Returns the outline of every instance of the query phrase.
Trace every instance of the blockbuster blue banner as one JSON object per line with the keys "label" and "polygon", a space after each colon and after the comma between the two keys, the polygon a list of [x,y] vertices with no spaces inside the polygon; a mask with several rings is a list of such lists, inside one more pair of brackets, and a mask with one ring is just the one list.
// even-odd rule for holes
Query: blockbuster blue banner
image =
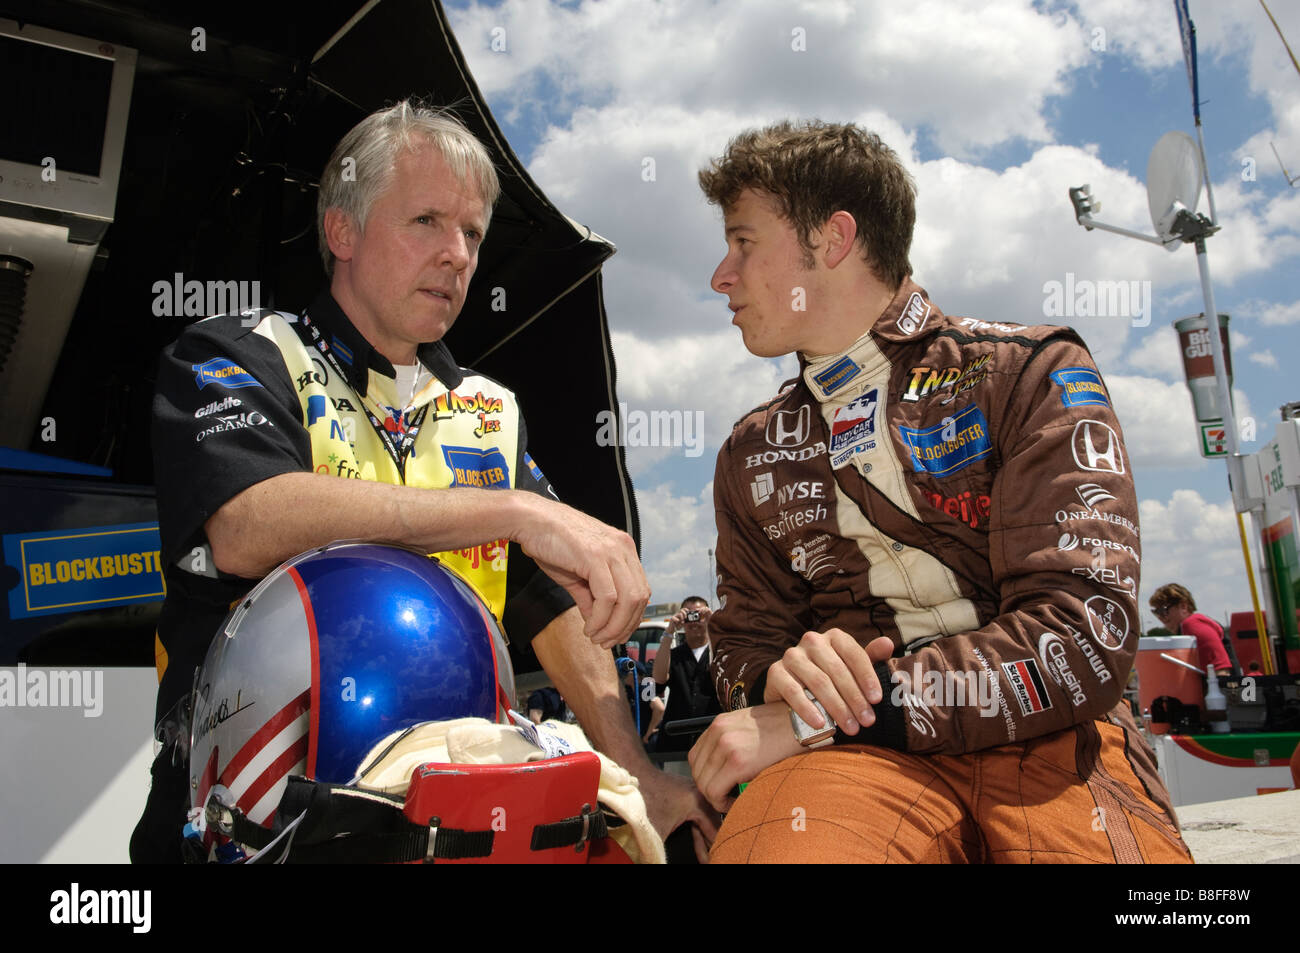
{"label": "blockbuster blue banner", "polygon": [[6,564],[19,570],[22,582],[9,592],[9,614],[11,619],[88,610],[131,603],[157,601],[166,596],[160,560],[160,539],[156,522],[66,529],[3,536],[3,550]]}

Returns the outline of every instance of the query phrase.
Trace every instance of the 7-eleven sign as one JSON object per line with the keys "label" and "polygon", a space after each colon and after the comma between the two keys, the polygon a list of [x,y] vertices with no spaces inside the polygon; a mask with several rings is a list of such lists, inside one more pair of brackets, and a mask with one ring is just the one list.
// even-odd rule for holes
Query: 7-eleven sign
{"label": "7-eleven sign", "polygon": [[1219,420],[1199,423],[1200,441],[1200,451],[1202,456],[1207,458],[1216,457],[1222,457],[1227,455],[1226,432],[1223,421]]}

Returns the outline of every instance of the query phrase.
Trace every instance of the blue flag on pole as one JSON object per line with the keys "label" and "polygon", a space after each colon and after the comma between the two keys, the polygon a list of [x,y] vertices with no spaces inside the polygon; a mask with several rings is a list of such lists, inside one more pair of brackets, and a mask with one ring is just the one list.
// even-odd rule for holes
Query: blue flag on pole
{"label": "blue flag on pole", "polygon": [[1195,28],[1190,18],[1187,7],[1187,0],[1173,0],[1178,20],[1185,62],[1187,68],[1189,83],[1191,89],[1195,122],[1200,126],[1199,99],[1196,56]]}

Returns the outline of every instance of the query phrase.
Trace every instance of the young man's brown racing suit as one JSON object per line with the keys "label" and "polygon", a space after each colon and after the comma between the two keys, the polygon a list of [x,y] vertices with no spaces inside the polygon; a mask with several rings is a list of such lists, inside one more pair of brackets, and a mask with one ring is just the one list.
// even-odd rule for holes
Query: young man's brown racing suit
{"label": "young man's brown racing suit", "polygon": [[885,694],[868,729],[771,766],[740,797],[715,845],[714,859],[1188,860],[1153,759],[1121,698],[1137,645],[1140,541],[1131,465],[1109,395],[1085,346],[1071,329],[946,317],[908,280],[867,334],[843,353],[801,361],[801,378],[739,423],[719,454],[715,480],[720,608],[711,621],[716,688],[725,708],[762,704],[767,668],[807,632],[841,628],[864,645],[883,634],[895,641],[895,656],[876,666]]}

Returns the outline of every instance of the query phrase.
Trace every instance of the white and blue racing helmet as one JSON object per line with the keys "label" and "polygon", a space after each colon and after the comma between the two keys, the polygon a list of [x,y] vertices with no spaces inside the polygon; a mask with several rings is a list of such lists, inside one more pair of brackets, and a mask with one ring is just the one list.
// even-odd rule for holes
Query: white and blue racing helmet
{"label": "white and blue racing helmet", "polygon": [[214,640],[196,679],[191,722],[190,766],[192,807],[203,808],[213,796],[257,825],[269,826],[292,774],[331,784],[349,784],[369,749],[386,736],[422,722],[468,717],[506,722],[515,689],[504,633],[482,598],[460,576],[421,552],[397,546],[362,543],[335,543],[290,559],[265,578],[234,608]]}

